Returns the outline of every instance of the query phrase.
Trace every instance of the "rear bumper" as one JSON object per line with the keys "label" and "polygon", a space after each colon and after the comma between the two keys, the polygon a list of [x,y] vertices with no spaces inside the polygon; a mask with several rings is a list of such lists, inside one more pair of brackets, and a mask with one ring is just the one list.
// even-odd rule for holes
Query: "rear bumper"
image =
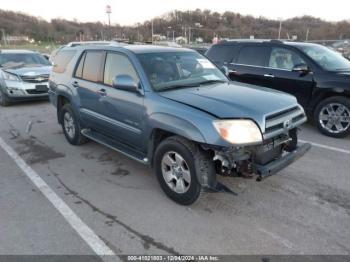
{"label": "rear bumper", "polygon": [[304,155],[311,147],[310,143],[306,143],[298,147],[293,151],[288,153],[280,158],[273,161],[265,165],[261,165],[253,164],[252,168],[253,168],[254,173],[258,174],[258,180],[260,180],[268,176],[274,175],[275,174],[281,170],[285,168]]}

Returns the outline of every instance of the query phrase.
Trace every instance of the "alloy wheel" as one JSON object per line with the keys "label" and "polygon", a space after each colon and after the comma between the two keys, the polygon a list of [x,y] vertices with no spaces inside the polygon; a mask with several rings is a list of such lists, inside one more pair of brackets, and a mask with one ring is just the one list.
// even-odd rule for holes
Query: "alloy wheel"
{"label": "alloy wheel", "polygon": [[349,129],[350,125],[350,109],[344,105],[340,103],[331,103],[326,105],[320,110],[319,117],[319,122],[322,127],[323,128],[329,132],[332,133],[336,134],[344,132]]}
{"label": "alloy wheel", "polygon": [[173,151],[165,153],[162,159],[161,164],[161,168],[164,180],[170,189],[179,194],[186,193],[190,187],[191,181],[191,175],[189,167],[184,159],[181,155]]}
{"label": "alloy wheel", "polygon": [[72,139],[74,138],[75,134],[75,129],[74,120],[72,116],[69,112],[65,112],[64,117],[64,128],[68,136]]}

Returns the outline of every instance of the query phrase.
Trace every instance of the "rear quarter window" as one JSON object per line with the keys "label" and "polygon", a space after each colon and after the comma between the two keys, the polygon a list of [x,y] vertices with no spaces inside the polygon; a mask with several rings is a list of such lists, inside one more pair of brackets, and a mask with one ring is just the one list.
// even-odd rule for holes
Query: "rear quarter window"
{"label": "rear quarter window", "polygon": [[74,56],[76,52],[75,50],[62,50],[58,52],[53,59],[53,72],[58,73],[64,73],[69,63],[72,59]]}

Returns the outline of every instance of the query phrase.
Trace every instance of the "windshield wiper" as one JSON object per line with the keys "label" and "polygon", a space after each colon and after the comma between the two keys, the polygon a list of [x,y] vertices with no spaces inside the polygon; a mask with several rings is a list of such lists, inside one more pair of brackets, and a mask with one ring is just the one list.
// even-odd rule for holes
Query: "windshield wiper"
{"label": "windshield wiper", "polygon": [[220,83],[225,83],[228,81],[220,80],[205,80],[207,81],[203,81],[189,84],[179,84],[173,85],[163,88],[157,91],[165,91],[169,90],[185,88],[198,87],[205,84]]}
{"label": "windshield wiper", "polygon": [[225,83],[228,81],[222,80],[217,79],[215,80],[208,80],[197,83],[197,85],[211,84],[218,83]]}
{"label": "windshield wiper", "polygon": [[196,87],[200,86],[196,83],[192,84],[179,84],[168,86],[164,88],[162,88],[159,90],[157,91],[164,91],[176,89],[187,88]]}

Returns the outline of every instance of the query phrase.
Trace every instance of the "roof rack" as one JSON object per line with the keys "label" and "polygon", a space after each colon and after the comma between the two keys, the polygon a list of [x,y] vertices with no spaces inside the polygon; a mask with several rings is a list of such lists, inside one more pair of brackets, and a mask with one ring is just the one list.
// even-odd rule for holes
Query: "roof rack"
{"label": "roof rack", "polygon": [[271,43],[278,43],[282,44],[283,42],[283,41],[275,39],[270,40]]}
{"label": "roof rack", "polygon": [[275,39],[224,39],[219,42],[219,43],[242,42],[263,42],[280,43],[280,44],[284,43],[283,41]]}
{"label": "roof rack", "polygon": [[88,45],[116,45],[123,46],[127,45],[126,43],[122,43],[114,41],[83,41],[79,42],[71,42],[66,45],[66,47],[74,47]]}

